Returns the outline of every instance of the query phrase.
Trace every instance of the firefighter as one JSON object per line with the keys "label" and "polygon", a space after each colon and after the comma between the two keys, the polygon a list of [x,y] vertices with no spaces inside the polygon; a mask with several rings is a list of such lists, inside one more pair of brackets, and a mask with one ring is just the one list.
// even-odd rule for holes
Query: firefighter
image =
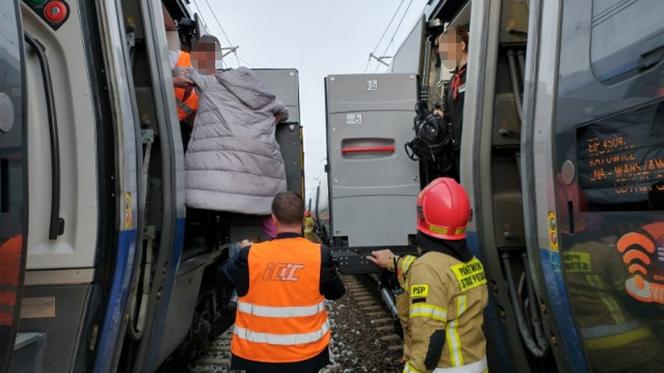
{"label": "firefighter", "polygon": [[[660,352],[664,347],[658,337],[657,323],[661,309],[651,306],[659,302],[652,297],[657,293],[652,291],[658,286],[655,281],[657,271],[650,270],[649,263],[656,265],[658,238],[664,236],[664,223],[656,222],[639,227],[639,222],[618,220],[618,226],[601,214],[588,214],[588,201],[577,183],[567,184],[558,176],[560,200],[574,202],[561,204],[559,216],[570,216],[569,206],[573,208],[574,234],[568,233],[572,227],[564,218],[559,226],[565,243],[569,238],[574,243],[569,247],[563,246],[560,251],[567,292],[574,316],[587,358],[594,372],[647,372],[658,371],[664,363],[664,357]],[[631,225],[633,231],[623,234],[616,234]],[[650,272],[654,272],[652,277],[648,280]]]}
{"label": "firefighter", "polygon": [[459,181],[459,170],[461,139],[464,101],[465,94],[467,62],[468,54],[468,43],[469,39],[467,27],[463,26],[454,26],[447,29],[438,38],[438,52],[444,68],[451,70],[453,74],[449,83],[445,86],[442,109],[436,110],[435,113],[443,118],[446,123],[451,127],[453,138],[453,175]]}
{"label": "firefighter", "polygon": [[238,255],[222,266],[221,272],[225,279],[234,285],[239,296],[234,331],[231,344],[231,369],[242,369],[248,372],[316,372],[329,363],[330,326],[324,300],[341,298],[345,291],[344,286],[336,272],[329,248],[304,239],[301,234],[304,215],[304,202],[300,196],[291,192],[282,192],[275,197],[272,204],[273,218],[278,231],[275,240],[255,244],[241,249]]}
{"label": "firefighter", "polygon": [[485,338],[482,330],[483,313],[488,301],[486,278],[482,264],[469,250],[466,243],[466,227],[471,214],[468,197],[463,187],[451,178],[437,178],[422,190],[417,199],[418,216],[416,241],[420,255],[397,257],[389,250],[374,251],[368,259],[380,267],[395,272],[404,293],[397,296],[397,306],[404,333],[404,372],[483,372],[487,370]]}
{"label": "firefighter", "polygon": [[309,210],[305,211],[304,226],[304,237],[309,240],[313,242],[319,242],[316,236],[314,231],[315,227],[315,222]]}

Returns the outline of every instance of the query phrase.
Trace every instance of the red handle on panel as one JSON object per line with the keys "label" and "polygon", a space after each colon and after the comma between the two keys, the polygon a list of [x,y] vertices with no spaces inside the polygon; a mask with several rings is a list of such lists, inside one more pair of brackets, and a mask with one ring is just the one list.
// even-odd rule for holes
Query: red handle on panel
{"label": "red handle on panel", "polygon": [[342,154],[367,153],[395,153],[395,145],[390,145],[388,146],[378,146],[356,147],[350,147],[342,148]]}

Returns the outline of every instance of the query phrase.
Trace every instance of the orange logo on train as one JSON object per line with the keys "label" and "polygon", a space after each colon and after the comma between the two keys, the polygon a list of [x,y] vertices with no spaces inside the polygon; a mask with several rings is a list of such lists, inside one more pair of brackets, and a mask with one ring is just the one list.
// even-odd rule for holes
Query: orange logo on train
{"label": "orange logo on train", "polygon": [[630,276],[625,283],[626,292],[634,298],[642,302],[664,304],[664,221],[647,225],[639,232],[631,232],[624,235],[618,240],[616,247],[621,254]]}

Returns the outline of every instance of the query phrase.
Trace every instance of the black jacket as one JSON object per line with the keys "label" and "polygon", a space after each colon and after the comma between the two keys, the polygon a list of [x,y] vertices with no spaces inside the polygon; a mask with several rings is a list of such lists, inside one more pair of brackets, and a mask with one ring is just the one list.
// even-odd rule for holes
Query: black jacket
{"label": "black jacket", "polygon": [[[251,246],[242,248],[238,254],[222,265],[221,270],[224,279],[232,284],[240,297],[246,295],[249,289],[249,276],[248,257]],[[341,298],[345,292],[345,288],[336,271],[330,250],[325,245],[321,245],[321,269],[319,289],[321,294],[327,299],[334,300]],[[281,233],[274,239],[301,237],[301,235],[294,233]]]}
{"label": "black jacket", "polygon": [[[445,99],[443,104],[445,117],[444,118],[445,122],[451,125],[454,142],[454,150],[459,151],[461,144],[461,133],[463,118],[463,110],[465,98],[466,72],[466,66],[463,66],[461,69],[457,68],[454,72],[453,77],[447,85],[445,91]],[[456,99],[454,97],[452,87],[452,83],[456,75],[459,75],[461,81]]]}

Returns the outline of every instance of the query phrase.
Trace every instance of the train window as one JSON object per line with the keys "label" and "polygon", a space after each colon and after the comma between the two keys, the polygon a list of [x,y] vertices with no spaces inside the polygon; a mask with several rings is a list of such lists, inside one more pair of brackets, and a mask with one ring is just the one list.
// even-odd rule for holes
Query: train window
{"label": "train window", "polygon": [[664,24],[660,18],[664,11],[664,1],[658,0],[594,0],[592,6],[591,35],[591,56],[592,68],[598,80],[607,83],[611,83],[625,79],[653,66],[664,58]]}
{"label": "train window", "polygon": [[586,201],[587,208],[592,211],[664,210],[664,101],[659,101],[653,104],[623,113],[582,126],[577,129],[577,152],[579,184]]}
{"label": "train window", "polygon": [[23,114],[24,76],[22,71],[23,61],[21,50],[23,35],[19,29],[18,8],[15,2],[2,2],[4,6],[0,7],[0,289],[2,289],[0,299],[0,371],[7,371],[13,347],[13,337],[18,316],[16,308],[20,301],[20,280],[23,269],[22,260],[24,245],[25,223],[26,185],[25,130]]}

